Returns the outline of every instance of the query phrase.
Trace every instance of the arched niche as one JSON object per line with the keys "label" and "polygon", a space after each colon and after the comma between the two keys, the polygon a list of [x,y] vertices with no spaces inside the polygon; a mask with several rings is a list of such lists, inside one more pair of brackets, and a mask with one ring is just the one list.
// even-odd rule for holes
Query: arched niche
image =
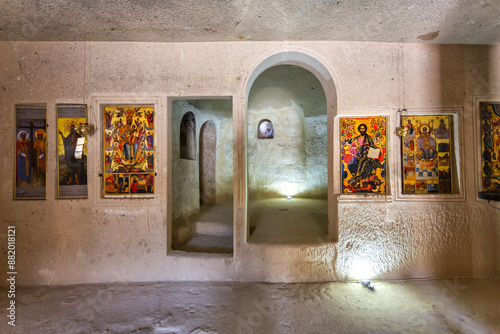
{"label": "arched niche", "polygon": [[[274,67],[282,65],[292,65],[307,70],[317,78],[324,92],[326,103],[326,120],[325,124],[326,138],[327,171],[324,177],[327,178],[327,230],[322,234],[320,231],[316,240],[305,243],[321,243],[325,241],[336,241],[338,237],[337,216],[337,199],[334,193],[334,154],[334,121],[337,112],[337,101],[336,90],[332,75],[326,66],[314,56],[300,52],[292,51],[277,53],[261,61],[250,74],[247,81],[245,89],[245,119],[248,120],[250,93],[255,82],[262,73]],[[247,233],[247,240],[252,242],[251,235],[255,226],[251,226],[252,222],[251,199],[248,179],[251,179],[248,166],[251,165],[248,153],[252,148],[248,140],[251,135],[255,136],[250,124],[248,127],[247,139],[246,194],[248,200],[246,225]],[[276,132],[276,121],[273,121],[274,129]]]}
{"label": "arched niche", "polygon": [[204,122],[200,129],[199,160],[199,177],[200,199],[200,206],[212,205],[216,204],[216,161],[217,141],[216,128],[213,122],[209,120]]}
{"label": "arched niche", "polygon": [[183,117],[180,124],[180,132],[179,145],[180,157],[181,159],[196,160],[196,123],[194,115],[190,110]]}

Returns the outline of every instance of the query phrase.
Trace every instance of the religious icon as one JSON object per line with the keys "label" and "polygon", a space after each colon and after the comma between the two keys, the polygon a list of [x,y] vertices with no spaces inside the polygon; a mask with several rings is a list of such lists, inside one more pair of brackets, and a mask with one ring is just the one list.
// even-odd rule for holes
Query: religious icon
{"label": "religious icon", "polygon": [[86,105],[67,105],[59,104],[57,107],[57,153],[58,175],[58,198],[88,198],[87,179],[87,147],[85,143],[86,138],[76,131],[81,123],[87,123]]}
{"label": "religious icon", "polygon": [[139,107],[131,106],[105,106],[103,110],[104,114],[104,167],[105,173],[104,182],[104,195],[123,195],[154,194],[154,108],[143,106]]}
{"label": "religious icon", "polygon": [[15,145],[16,167],[15,199],[45,199],[46,187],[46,155],[47,151],[46,138],[46,106],[16,106],[16,141]]}
{"label": "religious icon", "polygon": [[490,103],[482,102],[480,104],[481,118],[481,138],[482,172],[482,192],[500,194],[500,103]]}
{"label": "religious icon", "polygon": [[[403,176],[403,193],[408,194],[451,193],[451,167],[452,123],[452,115],[436,115],[434,116],[403,116],[401,122],[409,128],[408,134],[402,138]],[[407,172],[410,168],[414,171],[411,174]]]}
{"label": "religious icon", "polygon": [[386,179],[386,117],[370,117],[368,118],[342,118],[340,122],[341,142],[342,151],[341,156],[342,186],[341,192],[345,194],[368,193],[382,194],[387,192]]}

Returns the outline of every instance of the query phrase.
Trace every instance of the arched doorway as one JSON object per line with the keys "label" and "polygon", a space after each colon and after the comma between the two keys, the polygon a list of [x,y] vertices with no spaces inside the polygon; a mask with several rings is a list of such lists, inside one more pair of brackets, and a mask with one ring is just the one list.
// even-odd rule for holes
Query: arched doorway
{"label": "arched doorway", "polygon": [[[334,155],[334,121],[337,107],[336,90],[330,71],[316,58],[300,52],[284,52],[275,54],[260,62],[247,80],[245,100],[245,108],[247,153],[246,157],[247,237],[249,242],[310,244],[334,241],[338,238],[337,215],[337,200],[334,194],[334,163],[339,161]],[[270,120],[274,128],[274,139],[263,140],[253,135],[258,133],[259,120]],[[281,223],[262,233],[258,233],[257,225],[264,221],[264,225],[271,224],[273,220]],[[304,206],[294,198],[311,198],[315,204],[311,207]],[[288,216],[298,220],[302,219],[303,223],[297,221],[295,231],[289,228]],[[272,213],[268,209],[269,203],[277,198],[281,201]],[[256,205],[254,200],[264,200],[265,207]],[[314,95],[318,97],[316,101],[304,101]],[[286,195],[291,195],[293,199],[287,204]],[[267,76],[267,82],[258,83]],[[254,91],[260,89],[256,96]]]}
{"label": "arched doorway", "polygon": [[216,129],[214,123],[211,121],[206,121],[202,126],[200,130],[199,155],[199,172],[200,206],[203,206],[216,204],[216,185],[215,181],[216,161],[216,150],[217,146]]}

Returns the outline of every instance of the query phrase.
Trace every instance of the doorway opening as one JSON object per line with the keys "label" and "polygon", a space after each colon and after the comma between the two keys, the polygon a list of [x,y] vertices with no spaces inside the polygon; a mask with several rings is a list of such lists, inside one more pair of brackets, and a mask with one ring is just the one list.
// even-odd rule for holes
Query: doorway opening
{"label": "doorway opening", "polygon": [[[218,253],[229,254],[233,252],[233,154],[232,99],[192,99],[190,100],[172,100],[171,126],[172,136],[171,154],[172,170],[171,190],[172,196],[172,250],[201,253]],[[200,140],[190,140],[196,138]]]}
{"label": "doorway opening", "polygon": [[[281,61],[288,56],[279,55],[275,65],[269,66],[270,61],[265,69],[258,71],[247,87],[248,101],[246,109],[247,137],[248,241],[253,243],[274,244],[319,244],[335,240],[336,226],[332,222],[335,209],[330,207],[329,194],[333,195],[331,161],[332,144],[328,142],[332,137],[332,115],[328,116],[327,98],[323,86],[316,74],[309,70],[311,66],[302,66],[300,61]],[[308,58],[304,54],[298,58]]]}

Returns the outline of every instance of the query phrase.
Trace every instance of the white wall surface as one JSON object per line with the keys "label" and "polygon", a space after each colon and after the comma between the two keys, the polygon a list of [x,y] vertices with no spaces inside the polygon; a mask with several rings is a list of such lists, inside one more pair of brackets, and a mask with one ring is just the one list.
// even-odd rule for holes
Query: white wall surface
{"label": "white wall surface", "polygon": [[[359,268],[368,268],[370,276],[381,278],[460,276],[492,276],[500,274],[500,212],[477,198],[479,184],[476,97],[500,99],[500,46],[478,46],[337,42],[299,42],[148,43],[13,42],[0,42],[0,93],[0,160],[1,253],[5,255],[7,226],[16,225],[18,284],[64,284],[118,281],[209,280],[316,281],[359,278]],[[319,245],[260,245],[246,243],[245,190],[240,187],[245,177],[245,99],[246,83],[252,72],[267,56],[286,51],[302,52],[316,59],[328,69],[336,87],[338,115],[386,115],[390,118],[389,156],[390,194],[383,196],[340,197],[338,203],[338,242]],[[169,211],[168,176],[172,173],[168,153],[170,121],[169,97],[202,97],[233,96],[233,120],[235,200],[235,248],[233,256],[168,253]],[[100,193],[101,149],[102,145],[99,104],[112,101],[119,103],[150,103],[156,106],[156,193],[153,199],[102,199]],[[397,110],[404,106],[411,112],[455,112],[459,120],[460,193],[447,196],[403,197],[399,186],[400,168],[399,139],[394,132],[399,117]],[[89,121],[96,125],[96,131],[89,139],[89,199],[57,200],[55,103],[86,103],[89,107]],[[48,140],[47,179],[47,199],[39,201],[14,201],[14,106],[26,103],[43,103],[47,105]],[[330,160],[337,181],[339,167]],[[338,147],[335,142],[330,157],[338,155]],[[6,265],[1,265],[0,277],[6,277]]]}

